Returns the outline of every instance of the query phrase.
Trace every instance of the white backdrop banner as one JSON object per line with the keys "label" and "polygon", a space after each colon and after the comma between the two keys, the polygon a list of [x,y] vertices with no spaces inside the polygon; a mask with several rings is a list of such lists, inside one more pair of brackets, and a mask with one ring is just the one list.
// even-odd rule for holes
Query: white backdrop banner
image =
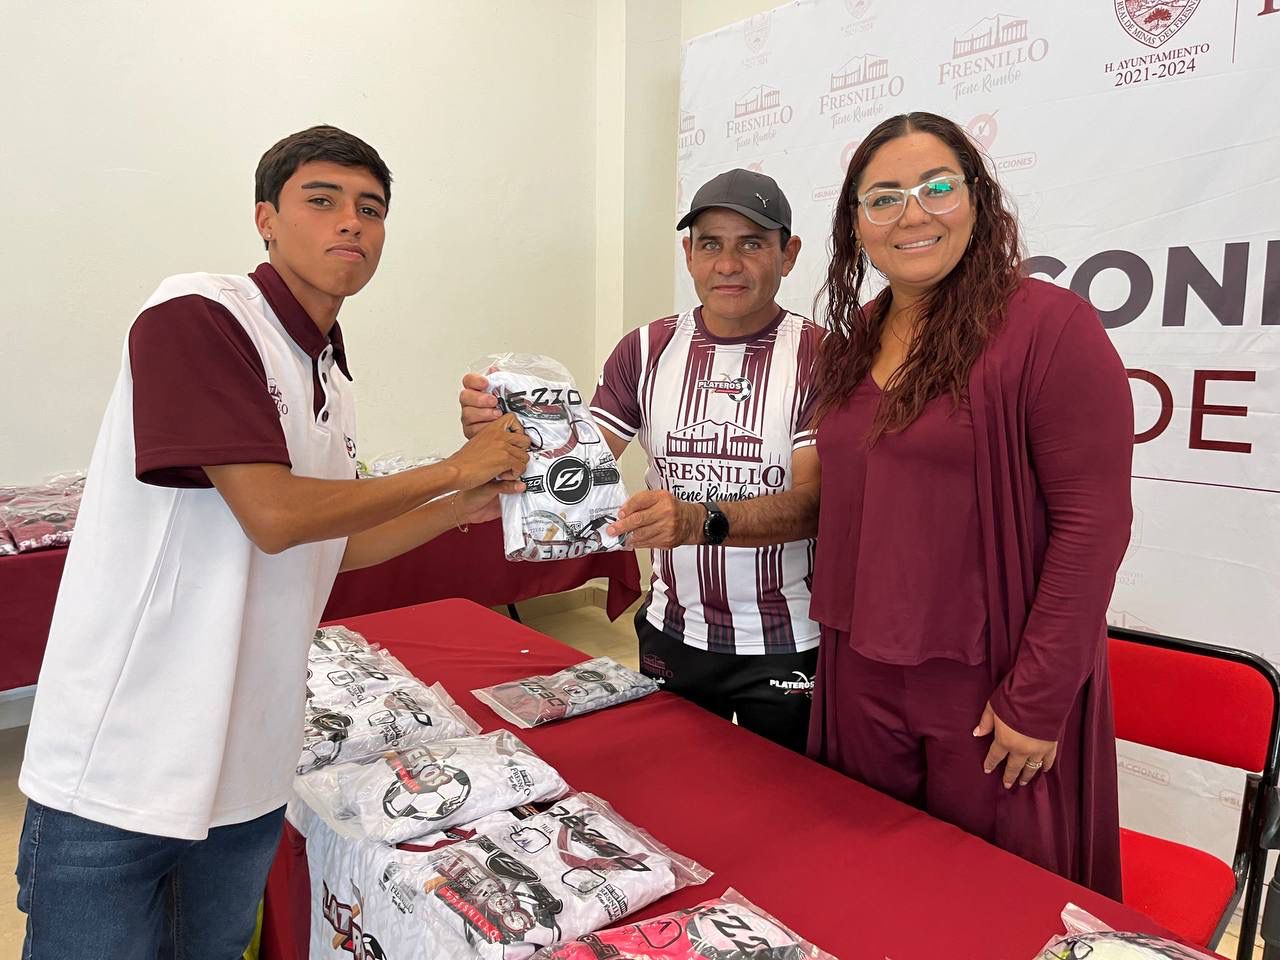
{"label": "white backdrop banner", "polygon": [[[792,202],[795,232],[807,243],[780,296],[784,305],[808,315],[825,274],[832,211],[850,156],[868,130],[892,114],[926,109],[956,120],[984,147],[1017,206],[1033,272],[1078,292],[1094,303],[1129,369],[1138,430],[1134,470],[1135,521],[1110,611],[1113,623],[1257,650],[1280,662],[1280,156],[1280,0],[1086,0],[1065,5],[1015,0],[953,0],[945,4],[857,0],[799,0],[691,41],[684,49],[678,141],[678,202],[683,211],[700,183],[733,166],[760,170],[776,178]],[[1234,845],[1242,775],[1121,744],[1122,813],[1127,824],[1201,845],[1227,859]],[[678,250],[677,309],[696,299]]]}

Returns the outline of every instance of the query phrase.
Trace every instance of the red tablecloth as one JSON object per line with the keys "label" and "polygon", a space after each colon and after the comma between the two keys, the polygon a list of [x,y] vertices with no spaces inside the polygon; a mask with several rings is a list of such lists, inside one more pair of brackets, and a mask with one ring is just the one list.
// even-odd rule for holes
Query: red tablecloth
{"label": "red tablecloth", "polygon": [[[622,551],[548,563],[511,563],[502,558],[501,525],[495,522],[472,527],[468,533],[452,530],[417,549],[384,564],[339,575],[323,616],[329,620],[453,597],[463,597],[487,606],[499,606],[576,588],[592,578],[609,578],[607,611],[614,619],[640,595],[639,572],[634,552]],[[67,551],[53,549],[0,558],[0,692],[36,683]]]}
{"label": "red tablecloth", "polygon": [[42,660],[57,593],[66,557],[66,549],[51,549],[17,555],[0,557],[0,691],[35,684]]}
{"label": "red tablecloth", "polygon": [[485,606],[499,606],[576,588],[592,578],[609,578],[607,613],[613,620],[640,596],[639,571],[634,551],[619,551],[554,562],[507,562],[503,556],[501,523],[493,522],[472,527],[466,534],[452,529],[429,543],[387,563],[339,575],[323,615],[326,621],[448,598],[465,598]]}
{"label": "red tablecloth", "polygon": [[[715,896],[732,886],[841,960],[1032,960],[1050,937],[1061,932],[1060,911],[1071,900],[1116,927],[1168,935],[1151,920],[720,719],[672,695],[660,693],[645,700],[517,734],[558,769],[573,787],[598,794],[659,840],[716,872],[707,884],[677,892],[636,915],[644,918]],[[574,649],[465,601],[453,600],[344,620],[347,625],[389,648],[424,681],[440,681],[485,730],[508,726],[469,693],[470,689],[532,674],[552,672],[586,658]],[[289,827],[268,880],[263,933],[263,960],[305,960],[308,941],[309,895],[304,844]]]}

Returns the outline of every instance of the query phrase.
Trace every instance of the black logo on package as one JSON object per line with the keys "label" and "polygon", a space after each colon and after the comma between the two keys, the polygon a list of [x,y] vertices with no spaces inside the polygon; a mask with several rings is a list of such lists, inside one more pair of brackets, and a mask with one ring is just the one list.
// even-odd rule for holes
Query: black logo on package
{"label": "black logo on package", "polygon": [[554,499],[565,504],[576,504],[582,502],[590,491],[593,479],[591,470],[584,461],[575,457],[563,457],[553,462],[546,475],[546,489]]}
{"label": "black logo on package", "polygon": [[[530,494],[539,494],[550,492],[556,499],[566,503],[576,503],[586,496],[585,492],[578,500],[566,500],[550,488],[551,470],[544,476],[529,475],[521,478],[526,485],[526,492]],[[593,487],[616,485],[622,481],[619,471],[614,467],[606,466],[589,469],[589,479],[587,485],[587,490]],[[581,463],[577,458],[562,458]],[[553,470],[559,462],[552,464]],[[566,482],[573,478],[565,478]]]}

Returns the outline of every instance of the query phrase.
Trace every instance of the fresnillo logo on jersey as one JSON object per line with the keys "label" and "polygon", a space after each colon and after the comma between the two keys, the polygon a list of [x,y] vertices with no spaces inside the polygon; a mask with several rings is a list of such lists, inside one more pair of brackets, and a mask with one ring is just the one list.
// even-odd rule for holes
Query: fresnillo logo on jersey
{"label": "fresnillo logo on jersey", "polygon": [[580,504],[588,495],[593,486],[607,486],[620,482],[620,474],[615,467],[601,467],[593,469],[590,465],[577,457],[565,456],[554,461],[543,477],[525,477],[526,492],[535,494],[548,493],[559,502],[568,505]]}

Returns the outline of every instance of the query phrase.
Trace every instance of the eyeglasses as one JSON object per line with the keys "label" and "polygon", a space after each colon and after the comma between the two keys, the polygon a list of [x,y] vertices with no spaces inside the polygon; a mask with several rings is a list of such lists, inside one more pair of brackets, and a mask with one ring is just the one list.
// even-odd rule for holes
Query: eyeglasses
{"label": "eyeglasses", "polygon": [[949,175],[932,178],[908,189],[896,188],[877,188],[869,190],[856,200],[862,207],[869,222],[880,225],[887,225],[895,222],[903,215],[910,197],[915,197],[922,210],[932,215],[942,215],[956,210],[962,202],[966,180],[962,177]]}

